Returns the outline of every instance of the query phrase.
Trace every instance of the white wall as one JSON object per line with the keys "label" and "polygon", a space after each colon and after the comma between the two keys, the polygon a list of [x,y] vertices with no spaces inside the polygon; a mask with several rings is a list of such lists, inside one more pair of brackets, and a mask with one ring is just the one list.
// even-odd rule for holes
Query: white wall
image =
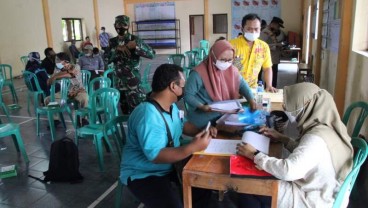
{"label": "white wall", "polygon": [[44,23],[41,0],[4,0],[1,2],[0,11],[0,63],[5,64],[10,64],[13,68],[13,76],[19,75],[24,68],[24,67],[20,60],[20,56],[28,55],[29,52],[38,51],[42,56],[43,50],[47,47],[46,34]]}

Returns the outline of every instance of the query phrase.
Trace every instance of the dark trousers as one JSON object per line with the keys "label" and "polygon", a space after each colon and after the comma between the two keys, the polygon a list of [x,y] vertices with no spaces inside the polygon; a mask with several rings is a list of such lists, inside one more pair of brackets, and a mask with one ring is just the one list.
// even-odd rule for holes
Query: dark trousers
{"label": "dark trousers", "polygon": [[239,194],[239,201],[238,208],[270,208],[271,206],[271,199],[273,199],[269,196],[265,196],[246,194]]}
{"label": "dark trousers", "polygon": [[[133,194],[148,208],[182,208],[183,204],[182,197],[178,189],[182,189],[182,187],[177,180],[175,172],[169,175],[161,176],[152,176],[142,179],[138,179],[131,181],[129,178],[128,183],[128,187]],[[206,189],[192,188],[193,207],[203,208],[208,206],[209,200],[211,196],[211,191]],[[174,186],[177,185],[177,187]]]}
{"label": "dark trousers", "polygon": [[[273,76],[272,81],[272,85],[275,89],[277,87],[277,83],[278,71],[278,64],[273,64],[272,67]],[[261,69],[258,75],[258,81],[262,81],[263,80],[262,77],[262,71]],[[263,82],[265,87],[266,87],[265,82]]]}

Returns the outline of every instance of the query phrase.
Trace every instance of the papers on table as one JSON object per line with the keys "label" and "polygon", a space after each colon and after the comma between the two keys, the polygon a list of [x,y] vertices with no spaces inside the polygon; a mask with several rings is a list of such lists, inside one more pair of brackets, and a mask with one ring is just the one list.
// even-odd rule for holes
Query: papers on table
{"label": "papers on table", "polygon": [[230,100],[226,101],[223,101],[215,102],[209,105],[213,111],[215,111],[225,113],[236,113],[242,110],[243,110],[242,106],[238,100]]}
{"label": "papers on table", "polygon": [[242,140],[238,140],[220,139],[211,139],[210,143],[209,144],[205,150],[201,152],[197,152],[196,154],[201,154],[220,155],[229,155],[236,154],[236,145],[242,142],[240,141]]}
{"label": "papers on table", "polygon": [[242,137],[242,142],[244,143],[248,143],[250,144],[258,150],[266,154],[270,153],[269,152],[270,138],[267,137],[261,134],[256,133],[251,131],[245,131]]}

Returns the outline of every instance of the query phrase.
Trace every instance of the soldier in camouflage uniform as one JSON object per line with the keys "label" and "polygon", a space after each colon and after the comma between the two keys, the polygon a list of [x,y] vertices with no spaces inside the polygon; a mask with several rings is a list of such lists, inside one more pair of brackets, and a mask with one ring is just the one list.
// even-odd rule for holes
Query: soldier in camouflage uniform
{"label": "soldier in camouflage uniform", "polygon": [[124,15],[116,16],[114,26],[119,36],[110,39],[109,42],[110,49],[109,58],[109,63],[113,62],[115,66],[115,75],[117,78],[116,88],[120,91],[120,102],[123,114],[130,114],[138,104],[146,99],[146,95],[140,85],[141,81],[141,77],[139,72],[141,60],[140,59],[141,56],[152,59],[155,55],[155,51],[150,46],[146,44],[138,37],[129,33],[128,31],[129,27],[129,17]]}

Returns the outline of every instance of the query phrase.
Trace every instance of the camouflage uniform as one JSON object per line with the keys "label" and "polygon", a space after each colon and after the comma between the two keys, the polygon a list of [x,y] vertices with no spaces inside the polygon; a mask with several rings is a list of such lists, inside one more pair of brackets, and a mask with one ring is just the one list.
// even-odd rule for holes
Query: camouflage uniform
{"label": "camouflage uniform", "polygon": [[[140,85],[141,81],[141,76],[139,71],[141,62],[140,56],[152,59],[155,55],[155,51],[148,45],[143,42],[139,37],[126,32],[123,36],[118,36],[110,39],[109,42],[110,50],[109,59],[109,63],[113,62],[115,66],[115,75],[117,78],[116,88],[120,91],[120,102],[122,110],[124,114],[130,114],[138,104],[146,99],[146,95]],[[130,49],[131,57],[127,56],[123,53],[115,49],[120,45],[126,45],[130,41],[136,41],[136,49]],[[119,22],[123,22],[129,25],[129,17],[122,15],[115,18],[115,23]]]}

